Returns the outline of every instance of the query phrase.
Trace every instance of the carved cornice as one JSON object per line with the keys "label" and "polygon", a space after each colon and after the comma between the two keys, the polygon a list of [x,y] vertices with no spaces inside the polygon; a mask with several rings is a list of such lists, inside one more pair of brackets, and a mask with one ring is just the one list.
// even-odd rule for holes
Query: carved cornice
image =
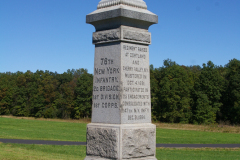
{"label": "carved cornice", "polygon": [[143,42],[147,43],[151,43],[151,34],[147,32],[146,33],[140,32],[136,32],[127,30],[123,30],[123,39],[129,40],[142,42],[145,43]]}
{"label": "carved cornice", "polygon": [[146,3],[142,0],[101,0],[98,5],[97,8],[98,9],[106,8],[109,7],[119,5],[125,5],[138,8],[147,9],[147,7]]}
{"label": "carved cornice", "polygon": [[110,42],[123,41],[135,43],[147,44],[147,45],[151,44],[151,33],[147,32],[149,31],[144,31],[137,29],[130,29],[127,27],[121,27],[117,29],[108,30],[104,31],[100,31],[93,33],[93,44],[108,43]]}
{"label": "carved cornice", "polygon": [[93,42],[94,44],[101,43],[109,42],[119,40],[121,36],[120,35],[120,30],[118,29],[114,29],[112,30],[102,31],[93,33]]}

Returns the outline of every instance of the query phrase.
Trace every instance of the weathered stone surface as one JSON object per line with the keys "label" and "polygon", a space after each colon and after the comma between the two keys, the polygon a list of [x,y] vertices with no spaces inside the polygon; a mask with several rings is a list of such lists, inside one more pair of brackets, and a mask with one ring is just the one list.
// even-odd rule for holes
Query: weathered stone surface
{"label": "weathered stone surface", "polygon": [[121,43],[122,52],[121,57],[121,74],[122,90],[121,94],[122,94],[121,104],[122,108],[121,117],[121,124],[132,124],[151,123],[151,107],[150,84],[149,60],[149,47],[145,45],[134,44],[130,43]]}
{"label": "weathered stone surface", "polygon": [[156,135],[156,126],[152,124],[148,123],[142,124],[104,124],[92,123],[88,124],[87,135],[87,158],[89,158],[84,160],[109,159],[114,159],[118,160],[133,159],[133,160],[137,159],[141,159],[141,158],[145,160],[149,159],[154,159],[156,147],[156,141],[155,143]]}
{"label": "weathered stone surface", "polygon": [[119,52],[121,49],[121,45],[118,43],[112,44],[105,45],[107,44],[100,44],[95,47],[94,75],[93,88],[93,97],[92,118],[92,122],[94,123],[117,124],[121,124],[120,103],[121,78],[120,74],[121,70],[121,55]]}
{"label": "weathered stone surface", "polygon": [[102,44],[96,45],[95,54],[94,79],[93,88],[94,88],[93,95],[92,120],[93,123],[124,124],[128,124],[151,123],[151,107],[150,84],[149,61],[149,50],[148,46],[144,45],[135,44],[127,43],[119,42],[121,43]]}
{"label": "weathered stone surface", "polygon": [[132,28],[133,27],[121,26],[120,28],[108,30],[95,32],[93,34],[93,44],[97,44],[113,42],[120,41],[131,42],[136,43],[147,44],[147,45],[151,44],[151,33],[145,30]]}
{"label": "weathered stone surface", "polygon": [[114,128],[110,128],[88,127],[87,132],[87,155],[93,155],[109,158],[117,158],[119,153],[119,129]]}
{"label": "weathered stone surface", "polygon": [[112,42],[118,40],[120,40],[121,35],[120,34],[120,29],[114,29],[112,30],[102,31],[93,33],[93,43],[101,43]]}
{"label": "weathered stone surface", "polygon": [[125,129],[123,130],[122,141],[123,141],[122,148],[123,149],[122,154],[123,158],[127,159],[132,158],[143,157],[154,156],[155,154],[156,145],[155,140],[156,135],[155,134],[156,130],[153,128],[143,128],[139,129]]}
{"label": "weathered stone surface", "polygon": [[136,32],[127,30],[123,30],[123,39],[131,40],[136,41],[151,43],[151,35],[147,33]]}

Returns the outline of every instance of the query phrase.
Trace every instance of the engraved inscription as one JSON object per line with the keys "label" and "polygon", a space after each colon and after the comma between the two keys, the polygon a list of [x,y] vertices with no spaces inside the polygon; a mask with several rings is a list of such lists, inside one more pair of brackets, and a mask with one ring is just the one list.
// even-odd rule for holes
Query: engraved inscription
{"label": "engraved inscription", "polygon": [[[103,54],[98,54],[96,55],[94,71],[93,100],[93,113],[95,117],[94,122],[108,122],[116,119],[115,123],[146,123],[151,122],[151,104],[150,87],[149,60],[149,53],[148,46],[126,43],[122,42],[119,47],[117,43],[115,48],[109,47],[109,50],[105,49],[106,45],[104,48],[100,45],[96,48]],[[99,121],[97,116],[100,114],[108,117],[102,119]],[[117,54],[116,49],[121,50],[121,55]]]}
{"label": "engraved inscription", "polygon": [[119,108],[119,103],[114,102],[114,100],[120,100],[120,96],[119,91],[120,93],[120,87],[119,82],[120,82],[119,78],[120,68],[116,67],[115,63],[114,62],[115,60],[111,58],[101,57],[98,62],[98,68],[94,68],[94,79],[93,94],[93,98],[94,102],[99,102],[97,103],[93,103],[93,108],[98,109],[115,109]]}
{"label": "engraved inscription", "polygon": [[101,78],[95,77],[94,80],[95,83],[113,83],[117,82],[118,84],[119,80],[118,77],[99,77]]}
{"label": "engraved inscription", "polygon": [[121,69],[123,73],[124,78],[122,90],[122,100],[121,104],[123,107],[122,114],[125,114],[126,120],[132,122],[144,121],[148,118],[151,117],[151,110],[150,112],[151,107],[151,103],[149,80],[149,71],[148,60],[149,62],[148,55],[148,47],[143,46],[139,45],[123,44],[123,52],[124,50],[123,56],[125,60],[129,63],[124,63],[124,64]]}
{"label": "engraved inscription", "polygon": [[113,64],[113,59],[103,58],[101,58],[101,65],[104,65]]}

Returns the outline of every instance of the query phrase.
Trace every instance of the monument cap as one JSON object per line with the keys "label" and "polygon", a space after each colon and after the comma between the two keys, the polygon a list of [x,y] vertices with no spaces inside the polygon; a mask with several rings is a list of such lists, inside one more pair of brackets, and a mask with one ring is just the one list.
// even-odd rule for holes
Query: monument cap
{"label": "monument cap", "polygon": [[146,3],[142,0],[101,0],[98,5],[97,8],[98,9],[106,8],[109,7],[119,5],[125,5],[138,8],[147,9],[147,7]]}
{"label": "monument cap", "polygon": [[155,14],[147,10],[147,6],[145,2],[142,0],[101,0],[98,4],[97,10],[87,15],[86,20],[86,22],[95,26],[96,30],[97,31],[101,31],[105,30],[118,28],[122,25],[127,26],[144,29],[148,29],[152,24],[154,24],[158,23],[158,16]]}

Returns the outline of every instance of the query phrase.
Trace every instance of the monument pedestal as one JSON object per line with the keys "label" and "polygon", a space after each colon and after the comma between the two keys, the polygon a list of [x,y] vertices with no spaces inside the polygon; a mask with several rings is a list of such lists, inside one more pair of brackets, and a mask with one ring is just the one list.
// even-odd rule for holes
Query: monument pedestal
{"label": "monument pedestal", "polygon": [[87,156],[84,160],[111,159],[122,159],[120,160],[129,159],[139,159],[148,160],[152,159],[156,160],[155,156],[156,142],[155,143],[156,137],[156,126],[150,123],[138,124],[102,124],[92,123],[87,126]]}
{"label": "monument pedestal", "polygon": [[[109,159],[98,157],[92,157],[88,156],[83,160],[116,160],[114,159]],[[154,157],[148,157],[146,158],[140,158],[126,159],[122,159],[125,160],[158,160]]]}
{"label": "monument pedestal", "polygon": [[[83,160],[117,160],[115,159],[110,159],[98,157],[94,157],[88,156]],[[145,158],[139,158],[125,159],[121,159],[124,160],[158,160],[154,157],[147,157]]]}
{"label": "monument pedestal", "polygon": [[156,126],[151,123],[151,106],[150,83],[149,56],[149,46],[151,43],[151,33],[148,32],[148,27],[153,24],[157,23],[159,17],[147,10],[146,3],[142,0],[102,0],[99,4],[97,10],[87,15],[87,22],[95,26],[96,30],[93,34],[93,44],[95,44],[94,72],[93,89],[92,122],[87,127],[87,156],[84,160],[156,160],[155,156],[156,144]]}
{"label": "monument pedestal", "polygon": [[[115,159],[110,159],[98,157],[92,157],[88,156],[83,160],[117,160]],[[158,160],[154,157],[147,157],[145,158],[140,158],[126,159],[121,159],[124,160]]]}

